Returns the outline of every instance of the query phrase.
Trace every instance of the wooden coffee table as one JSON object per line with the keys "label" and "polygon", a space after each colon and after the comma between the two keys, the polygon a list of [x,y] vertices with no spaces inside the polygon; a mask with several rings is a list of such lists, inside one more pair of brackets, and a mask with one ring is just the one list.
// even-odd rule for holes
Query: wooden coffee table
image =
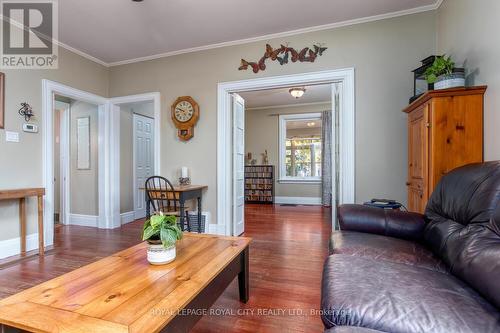
{"label": "wooden coffee table", "polygon": [[7,298],[0,301],[0,324],[33,332],[176,332],[188,332],[203,315],[203,309],[208,309],[237,275],[239,284],[239,294],[241,302],[247,302],[249,296],[248,275],[249,244],[252,239],[243,237],[224,237],[209,235],[187,233],[177,246],[177,257],[174,262],[161,266],[150,265],[146,259],[147,243],[142,243]]}

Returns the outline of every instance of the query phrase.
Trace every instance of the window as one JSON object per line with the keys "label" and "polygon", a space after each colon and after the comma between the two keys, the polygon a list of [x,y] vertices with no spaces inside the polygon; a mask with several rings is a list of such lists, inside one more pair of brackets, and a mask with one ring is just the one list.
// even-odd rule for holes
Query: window
{"label": "window", "polygon": [[322,146],[321,113],[310,113],[305,114],[280,115],[279,119],[280,125],[279,129],[280,165],[280,169],[279,182],[321,182],[321,170]]}

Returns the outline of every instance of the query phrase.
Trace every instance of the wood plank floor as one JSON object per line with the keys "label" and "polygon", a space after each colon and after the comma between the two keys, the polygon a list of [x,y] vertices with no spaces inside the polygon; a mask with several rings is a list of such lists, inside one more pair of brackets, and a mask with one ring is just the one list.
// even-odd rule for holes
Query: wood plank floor
{"label": "wood plank floor", "polygon": [[[245,213],[246,221],[246,230],[245,235],[253,238],[250,250],[250,300],[246,305],[238,302],[238,288],[236,280],[230,285],[210,310],[209,314],[201,319],[192,331],[196,333],[223,332],[323,332],[323,326],[317,312],[320,301],[320,290],[322,266],[328,251],[328,240],[330,232],[330,210],[315,206],[288,207],[276,205],[247,205]],[[54,248],[48,252],[44,259],[25,259],[16,263],[0,266],[0,298],[8,296],[139,243],[142,221],[137,221],[114,230],[100,230],[86,227],[64,226],[56,229],[56,234]]]}

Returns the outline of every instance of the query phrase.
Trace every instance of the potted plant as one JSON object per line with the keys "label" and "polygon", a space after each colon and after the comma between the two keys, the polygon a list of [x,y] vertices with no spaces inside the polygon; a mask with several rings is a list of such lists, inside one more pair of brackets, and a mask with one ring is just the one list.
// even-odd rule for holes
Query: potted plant
{"label": "potted plant", "polygon": [[455,87],[460,87],[465,85],[465,77],[463,68],[455,68],[455,64],[452,60],[450,56],[446,57],[445,55],[442,56],[437,56],[431,66],[427,68],[424,74],[426,79],[428,83],[434,83],[434,89],[443,89]]}
{"label": "potted plant", "polygon": [[176,257],[176,242],[181,239],[183,234],[177,223],[177,218],[172,215],[165,215],[162,213],[151,215],[151,217],[144,223],[142,240],[148,242],[147,258],[150,263],[154,265],[162,265],[172,262]]}

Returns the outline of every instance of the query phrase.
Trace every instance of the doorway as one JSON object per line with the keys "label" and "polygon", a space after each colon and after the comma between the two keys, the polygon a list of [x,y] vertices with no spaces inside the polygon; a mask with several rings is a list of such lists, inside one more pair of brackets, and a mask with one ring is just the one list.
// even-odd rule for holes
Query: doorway
{"label": "doorway", "polygon": [[[354,202],[354,68],[347,69],[300,74],[222,83],[218,84],[218,116],[217,197],[218,219],[221,225],[225,230],[226,235],[235,235],[241,231],[240,222],[236,217],[241,215],[241,206],[235,204],[242,191],[237,186],[242,163],[235,163],[235,138],[233,137],[235,129],[235,108],[233,95],[244,92],[280,88],[291,88],[295,86],[330,84],[333,90],[332,96],[339,96],[339,121],[338,132],[333,135],[331,156],[335,156],[335,146],[338,145],[338,163],[332,163],[332,195],[337,199],[339,204]],[[332,205],[332,226],[336,225],[336,206]],[[333,184],[338,184],[338,189],[334,188]]]}

